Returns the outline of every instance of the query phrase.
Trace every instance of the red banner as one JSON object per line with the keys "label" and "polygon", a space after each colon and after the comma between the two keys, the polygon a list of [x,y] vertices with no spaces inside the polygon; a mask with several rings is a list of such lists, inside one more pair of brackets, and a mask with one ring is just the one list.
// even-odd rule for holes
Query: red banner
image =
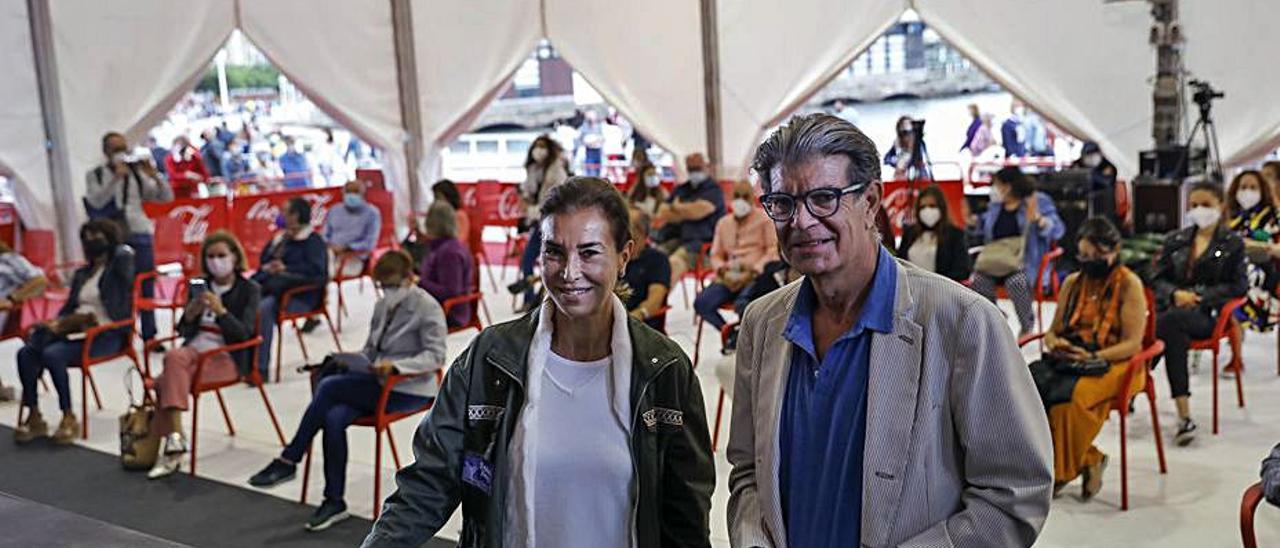
{"label": "red banner", "polygon": [[522,218],[525,212],[523,203],[519,196],[518,184],[487,180],[471,183],[456,183],[462,198],[464,206],[468,210],[472,222],[479,222],[486,226],[515,226],[518,220]]}
{"label": "red banner", "polygon": [[303,189],[239,196],[232,202],[231,215],[228,227],[240,240],[245,249],[251,268],[257,268],[259,255],[276,232],[276,218],[283,212],[285,204],[294,197],[301,197],[309,201],[312,208],[311,226],[316,230],[322,230],[330,207],[341,203],[342,187],[332,187],[320,189]]}
{"label": "red banner", "polygon": [[144,210],[155,224],[154,239],[156,264],[181,263],[185,272],[192,273],[199,271],[200,267],[198,257],[203,241],[208,234],[227,227],[229,220],[229,207],[226,197],[213,197],[201,199],[178,199],[168,203],[144,203]]}
{"label": "red banner", "polygon": [[[901,236],[903,223],[908,220],[913,213],[908,209],[913,203],[910,189],[906,181],[891,181],[883,183],[883,206],[888,214],[895,236]],[[958,180],[936,181],[946,198],[949,212],[951,219],[956,226],[963,228],[966,224],[966,208],[963,182]],[[917,195],[925,185],[917,183],[914,188]]]}

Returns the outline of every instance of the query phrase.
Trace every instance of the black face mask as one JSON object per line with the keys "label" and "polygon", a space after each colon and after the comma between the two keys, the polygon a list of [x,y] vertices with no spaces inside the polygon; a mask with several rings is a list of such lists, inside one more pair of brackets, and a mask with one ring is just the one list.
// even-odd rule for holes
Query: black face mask
{"label": "black face mask", "polygon": [[110,250],[110,245],[107,241],[100,239],[94,239],[90,240],[82,240],[82,247],[87,257],[92,259],[102,256]]}
{"label": "black face mask", "polygon": [[1114,267],[1112,263],[1105,259],[1094,259],[1081,262],[1081,271],[1085,276],[1096,279],[1105,278],[1110,274]]}

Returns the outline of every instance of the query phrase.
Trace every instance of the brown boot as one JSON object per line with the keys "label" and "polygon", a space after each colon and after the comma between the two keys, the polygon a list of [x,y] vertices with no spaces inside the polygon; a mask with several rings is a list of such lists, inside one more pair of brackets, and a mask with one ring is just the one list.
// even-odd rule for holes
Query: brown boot
{"label": "brown boot", "polygon": [[53,441],[58,444],[70,444],[81,435],[81,426],[74,413],[65,412],[58,426],[53,435]]}
{"label": "brown boot", "polygon": [[36,411],[31,411],[28,415],[24,422],[19,425],[14,431],[14,438],[15,442],[20,444],[27,443],[36,439],[48,436],[48,425],[43,419],[40,413]]}
{"label": "brown boot", "polygon": [[1093,498],[1102,489],[1102,477],[1107,467],[1109,458],[1105,455],[1097,465],[1086,467],[1082,472],[1083,479],[1081,500],[1087,502]]}

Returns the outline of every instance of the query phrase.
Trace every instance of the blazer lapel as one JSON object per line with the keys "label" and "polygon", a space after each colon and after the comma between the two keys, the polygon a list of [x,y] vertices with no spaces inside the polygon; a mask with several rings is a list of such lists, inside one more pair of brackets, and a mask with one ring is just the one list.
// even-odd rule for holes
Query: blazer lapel
{"label": "blazer lapel", "polygon": [[893,332],[886,334],[874,333],[871,341],[869,382],[863,469],[862,543],[876,546],[884,544],[894,525],[893,518],[897,514],[915,421],[921,376],[922,327],[910,317],[913,304],[904,264],[898,269]]}
{"label": "blazer lapel", "polygon": [[756,427],[756,454],[764,458],[757,472],[758,490],[762,513],[770,531],[780,548],[785,548],[785,532],[779,493],[779,476],[780,454],[779,427],[791,361],[791,344],[782,335],[799,292],[800,282],[796,281],[786,288],[791,293],[786,298],[787,306],[777,308],[777,315],[763,323],[768,327],[759,339],[763,348],[757,382],[757,387],[772,387],[772,394],[759,393],[756,399],[760,406],[756,420],[763,422]]}

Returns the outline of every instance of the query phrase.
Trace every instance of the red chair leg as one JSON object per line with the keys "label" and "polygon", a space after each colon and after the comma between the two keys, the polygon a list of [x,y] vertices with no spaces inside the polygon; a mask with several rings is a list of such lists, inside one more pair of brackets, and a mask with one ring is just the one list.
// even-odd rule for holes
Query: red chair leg
{"label": "red chair leg", "polygon": [[724,389],[720,389],[718,400],[717,407],[712,435],[712,449],[714,454],[718,446],[718,439],[720,431],[721,422],[724,402],[726,394]]}
{"label": "red chair leg", "polygon": [[82,422],[82,431],[81,440],[87,440],[88,430],[88,377],[88,368],[86,367],[82,369],[82,414],[81,418]]}
{"label": "red chair leg", "polygon": [[[301,351],[303,355],[304,363],[310,363],[309,355],[301,329],[298,324],[297,319],[291,320],[291,322],[295,335],[299,343]],[[333,329],[332,324],[329,325],[330,329]],[[328,318],[326,310],[326,319]]]}
{"label": "red chair leg", "polygon": [[223,397],[219,389],[214,391],[214,392],[221,409],[228,432],[230,436],[235,436],[235,430],[231,418],[229,414]]}
{"label": "red chair leg", "polygon": [[378,518],[380,509],[381,460],[382,450],[382,430],[375,428],[375,448],[374,481],[374,491],[373,518],[376,522]]}
{"label": "red chair leg", "polygon": [[1127,511],[1128,507],[1128,484],[1127,461],[1127,413],[1122,411],[1120,414],[1120,437],[1121,493],[1121,511]]}
{"label": "red chair leg", "polygon": [[697,327],[696,329],[695,344],[695,351],[692,365],[695,370],[698,365],[700,358],[700,344],[702,336],[702,328],[704,322],[699,320],[695,310],[695,323]]}
{"label": "red chair leg", "polygon": [[[282,322],[278,322],[275,327],[277,331],[276,341],[276,356],[275,379],[277,383],[281,382],[282,358],[282,345],[284,326]],[[265,378],[262,382],[266,382]]]}
{"label": "red chair leg", "polygon": [[396,446],[390,427],[388,425],[387,430],[387,439],[389,447],[390,447],[394,463],[397,471],[402,467]]}
{"label": "red chair leg", "polygon": [[103,408],[98,389],[96,385],[96,381],[87,367],[82,369],[84,379],[87,379],[89,387],[93,396],[96,407],[100,412]]}
{"label": "red chair leg", "polygon": [[300,503],[305,505],[307,501],[309,478],[311,468],[312,444],[309,444],[306,452],[304,468],[304,473],[301,492]]}
{"label": "red chair leg", "polygon": [[1147,380],[1148,385],[1146,391],[1149,403],[1153,426],[1153,432],[1156,445],[1158,460],[1161,475],[1167,473],[1167,468],[1163,446],[1161,430],[1159,424],[1158,414],[1156,404],[1156,396],[1154,388],[1151,384],[1151,380],[1149,376]]}
{"label": "red chair leg", "polygon": [[336,330],[334,329],[334,325],[326,309],[324,312],[324,318],[330,330],[333,340],[335,344],[335,348],[338,352],[342,352],[341,344]]}
{"label": "red chair leg", "polygon": [[198,394],[194,394],[192,400],[191,406],[192,416],[190,455],[191,466],[190,464],[189,475],[194,477],[196,475],[198,448],[198,435],[199,429],[198,422],[200,405],[199,404],[200,399]]}
{"label": "red chair leg", "polygon": [[1218,364],[1219,351],[1217,342],[1212,352],[1212,434],[1217,435],[1219,432],[1219,394],[1218,379],[1219,375]]}
{"label": "red chair leg", "polygon": [[257,387],[272,424],[282,447],[286,445],[286,442],[281,428],[265,390],[263,383],[258,383]]}
{"label": "red chair leg", "polygon": [[342,319],[346,312],[344,296],[341,283],[337,283],[337,299],[338,303],[337,312],[337,328],[340,332],[342,328]]}

